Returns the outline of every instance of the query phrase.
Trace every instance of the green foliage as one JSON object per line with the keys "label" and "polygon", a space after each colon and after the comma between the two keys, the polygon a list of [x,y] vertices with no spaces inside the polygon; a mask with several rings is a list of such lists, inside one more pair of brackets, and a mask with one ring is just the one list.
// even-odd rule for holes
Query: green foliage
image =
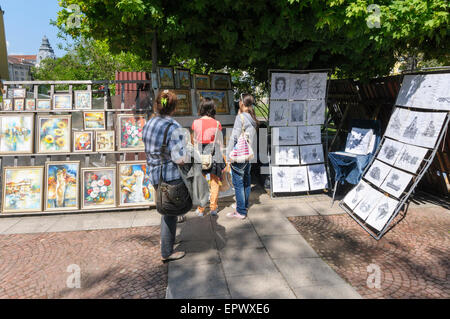
{"label": "green foliage", "polygon": [[[182,61],[186,64],[192,64],[204,72],[227,67],[233,70],[248,71],[259,82],[267,82],[267,70],[271,68],[292,69],[332,68],[340,76],[367,78],[389,74],[396,61],[396,57],[410,52],[422,52],[427,60],[448,55],[450,22],[449,13],[450,6],[448,0],[311,0],[193,0],[187,1],[166,0],[59,0],[62,9],[59,13],[57,23],[64,31],[74,36],[82,36],[104,41],[113,53],[131,52],[146,60],[151,60],[151,43],[156,32],[158,40],[158,55],[161,65]],[[82,14],[80,28],[66,29],[66,22],[72,13],[65,9],[72,4],[79,4]],[[380,13],[379,18],[367,10],[368,5],[377,3]],[[367,22],[380,20],[380,28],[369,28]]]}

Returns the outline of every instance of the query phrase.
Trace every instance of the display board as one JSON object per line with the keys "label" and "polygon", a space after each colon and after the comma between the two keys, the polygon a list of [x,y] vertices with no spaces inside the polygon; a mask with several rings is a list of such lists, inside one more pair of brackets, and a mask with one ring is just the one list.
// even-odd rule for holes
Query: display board
{"label": "display board", "polygon": [[322,141],[322,129],[327,133],[326,118],[327,92],[329,70],[269,70],[270,94],[269,124],[271,128],[271,160],[270,165],[271,187],[271,197],[295,196],[311,192],[328,190],[330,184],[326,152],[327,148]]}
{"label": "display board", "polygon": [[390,224],[404,206],[411,194],[430,165],[447,129],[450,118],[450,74],[405,75],[392,115],[381,143],[372,161],[365,171],[362,179],[345,197],[340,203],[341,207],[353,218],[373,237],[378,240],[384,235]]}

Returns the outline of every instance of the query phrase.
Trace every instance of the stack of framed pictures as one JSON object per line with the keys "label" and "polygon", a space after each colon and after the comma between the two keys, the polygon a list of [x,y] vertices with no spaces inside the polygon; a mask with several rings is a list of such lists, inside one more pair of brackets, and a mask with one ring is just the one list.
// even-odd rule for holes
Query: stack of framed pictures
{"label": "stack of framed pictures", "polygon": [[322,142],[322,128],[325,124],[328,71],[296,71],[270,70],[269,75],[271,82],[270,109],[269,123],[272,129],[272,153],[270,169],[271,173],[271,196],[295,195],[297,193],[324,190],[329,188],[329,182],[326,161],[326,150]]}
{"label": "stack of framed pictures", "polygon": [[363,175],[363,180],[348,193],[340,204],[373,238],[380,239],[386,231],[389,225],[399,212],[426,171],[431,163],[448,125],[450,113],[450,74],[430,74],[426,75],[405,75],[400,91],[391,117],[381,144],[374,158]]}

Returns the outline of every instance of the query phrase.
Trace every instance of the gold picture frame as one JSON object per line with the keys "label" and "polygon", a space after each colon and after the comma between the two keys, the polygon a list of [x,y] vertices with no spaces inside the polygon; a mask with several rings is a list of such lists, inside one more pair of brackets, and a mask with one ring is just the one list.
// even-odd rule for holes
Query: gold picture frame
{"label": "gold picture frame", "polygon": [[176,69],[176,87],[179,89],[190,89],[192,86],[191,74],[189,69],[177,68]]}
{"label": "gold picture frame", "polygon": [[[117,207],[117,182],[116,173],[117,167],[103,167],[99,168],[94,167],[90,168],[82,168],[80,176],[81,178],[81,210],[93,210],[101,208],[113,208]],[[86,201],[91,201],[98,204],[86,204]],[[101,174],[101,172],[108,172],[107,171],[111,173],[108,177],[107,174]],[[113,198],[105,198],[102,196],[107,196],[112,194]],[[87,173],[92,173],[87,180],[86,176]],[[98,193],[91,194],[98,190]],[[95,185],[91,182],[97,182]],[[101,204],[101,203],[109,202],[106,204]],[[105,180],[103,176],[107,176]],[[102,184],[98,183],[102,180]],[[108,189],[101,189],[104,187]]]}
{"label": "gold picture frame", "polygon": [[[45,191],[44,200],[44,211],[59,211],[78,210],[80,206],[80,197],[79,193],[80,185],[80,161],[51,161],[45,163],[45,172],[44,187]],[[71,191],[75,194],[75,205],[65,206],[65,198],[62,202],[62,206],[58,196],[65,196]],[[56,172],[56,181],[49,181],[49,173],[53,175],[53,170],[50,171],[50,167],[59,166],[64,168],[63,173],[62,171],[63,176],[59,175],[59,171]],[[53,205],[59,207],[49,207],[49,194],[55,197]],[[67,190],[67,184],[73,183],[75,180],[75,191],[73,190]],[[65,185],[64,190],[59,191],[57,188]],[[76,175],[75,177],[69,175],[75,171]],[[76,166],[75,170],[69,166]],[[51,186],[52,191],[48,190]],[[61,176],[61,180],[59,182],[58,180]]]}
{"label": "gold picture frame", "polygon": [[211,87],[212,89],[219,90],[223,89],[224,90],[228,90],[232,89],[231,79],[231,75],[227,73],[212,73],[211,75],[210,73]]}
{"label": "gold picture frame", "polygon": [[[155,197],[155,190],[153,186],[150,182],[150,179],[148,175],[148,167],[146,161],[124,161],[122,162],[117,162],[117,189],[118,207],[134,207],[154,205],[156,204]],[[141,168],[145,166],[145,173]],[[153,200],[146,200],[150,198]]]}

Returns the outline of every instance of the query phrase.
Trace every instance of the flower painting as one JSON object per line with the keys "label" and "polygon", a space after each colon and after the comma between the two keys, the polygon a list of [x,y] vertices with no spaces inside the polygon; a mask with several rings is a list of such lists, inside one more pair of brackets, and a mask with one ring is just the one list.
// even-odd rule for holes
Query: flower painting
{"label": "flower painting", "polygon": [[34,138],[34,116],[30,114],[31,115],[0,115],[0,154],[9,154],[13,153],[22,154],[28,154],[33,152]]}
{"label": "flower painting", "polygon": [[38,153],[66,153],[70,152],[71,121],[71,115],[61,115],[59,116],[38,116]]}
{"label": "flower painting", "polygon": [[26,167],[9,167],[4,169],[3,180],[3,184],[2,213],[8,213],[40,212],[42,210],[43,180],[44,167],[35,167],[30,166]]}
{"label": "flower painting", "polygon": [[105,112],[84,112],[84,129],[87,130],[105,130],[106,126],[105,119]]}
{"label": "flower painting", "polygon": [[135,162],[117,162],[119,178],[118,176],[119,190],[119,206],[129,206],[150,205],[155,204],[154,189],[150,182],[145,161],[139,161]]}
{"label": "flower painting", "polygon": [[46,162],[46,187],[44,207],[45,211],[64,210],[74,210],[78,209],[79,201],[78,202],[79,174],[79,170],[80,162],[75,161],[73,162]]}
{"label": "flower painting", "polygon": [[94,132],[82,131],[84,132],[74,132],[73,134],[74,152],[90,152],[94,151],[93,146],[93,136]]}
{"label": "flower painting", "polygon": [[116,206],[116,183],[115,179],[116,167],[111,167],[109,168],[82,168],[82,180],[83,184],[82,189],[82,209],[109,208]]}
{"label": "flower painting", "polygon": [[125,115],[118,115],[118,129],[119,146],[119,150],[132,150],[141,151],[145,149],[145,146],[142,137],[144,127],[146,123],[146,119],[145,116]]}

